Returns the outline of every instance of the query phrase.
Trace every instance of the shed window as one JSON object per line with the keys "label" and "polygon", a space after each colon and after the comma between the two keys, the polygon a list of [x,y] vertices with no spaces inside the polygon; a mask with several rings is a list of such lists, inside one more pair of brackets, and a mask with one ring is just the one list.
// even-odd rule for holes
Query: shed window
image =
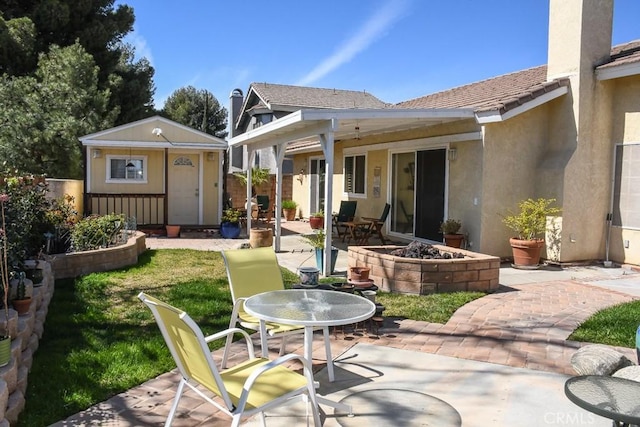
{"label": "shed window", "polygon": [[350,195],[365,195],[366,171],[366,155],[355,155],[353,156],[344,156],[344,192]]}
{"label": "shed window", "polygon": [[113,156],[107,156],[107,174],[106,178],[107,182],[120,182],[145,183],[147,179],[147,160],[146,156],[125,157]]}

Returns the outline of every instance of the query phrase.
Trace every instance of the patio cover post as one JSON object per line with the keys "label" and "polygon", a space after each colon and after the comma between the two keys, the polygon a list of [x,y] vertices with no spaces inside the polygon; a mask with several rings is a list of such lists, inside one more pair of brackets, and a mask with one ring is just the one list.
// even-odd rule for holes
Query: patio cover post
{"label": "patio cover post", "polygon": [[248,163],[247,170],[246,193],[247,194],[246,201],[247,201],[245,205],[247,213],[246,216],[247,217],[246,222],[247,227],[246,232],[247,236],[250,236],[252,213],[252,184],[251,186],[252,178],[252,166],[255,160],[255,149],[251,149],[248,145]]}
{"label": "patio cover post", "polygon": [[334,118],[331,121],[331,125],[328,131],[319,135],[320,142],[325,158],[325,175],[327,178],[325,181],[325,213],[324,220],[325,238],[323,268],[323,274],[326,278],[331,275],[332,239],[332,203],[333,183],[334,161],[334,133],[338,126],[338,120]]}
{"label": "patio cover post", "polygon": [[276,186],[275,197],[276,199],[274,203],[275,229],[274,250],[279,253],[281,249],[281,220],[280,209],[282,201],[282,168],[286,147],[286,143],[281,145],[274,145],[272,148],[276,161]]}

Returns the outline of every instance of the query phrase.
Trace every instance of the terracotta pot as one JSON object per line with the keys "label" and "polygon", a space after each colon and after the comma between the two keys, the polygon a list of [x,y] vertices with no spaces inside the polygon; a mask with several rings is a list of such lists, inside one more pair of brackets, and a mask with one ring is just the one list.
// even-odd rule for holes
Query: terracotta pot
{"label": "terracotta pot", "polygon": [[172,238],[176,238],[180,236],[180,228],[182,228],[178,225],[166,225],[166,229],[167,237]]}
{"label": "terracotta pot", "polygon": [[446,245],[450,247],[457,248],[461,248],[462,242],[464,238],[464,234],[444,234],[444,240]]}
{"label": "terracotta pot", "polygon": [[283,209],[283,212],[286,220],[289,221],[294,221],[295,219],[296,210],[295,208],[293,209]]}
{"label": "terracotta pot", "polygon": [[514,267],[536,267],[539,263],[541,251],[544,244],[544,239],[526,240],[522,240],[511,237],[510,242],[512,248],[514,263]]}
{"label": "terracotta pot", "polygon": [[368,280],[369,278],[370,268],[368,267],[350,267],[350,279],[354,281],[361,281]]}
{"label": "terracotta pot", "polygon": [[25,298],[27,299],[13,300],[12,302],[13,308],[17,311],[18,315],[23,315],[28,313],[29,311],[32,299],[30,298]]}
{"label": "terracotta pot", "polygon": [[309,223],[312,229],[322,229],[324,226],[324,217],[310,217],[309,219]]}

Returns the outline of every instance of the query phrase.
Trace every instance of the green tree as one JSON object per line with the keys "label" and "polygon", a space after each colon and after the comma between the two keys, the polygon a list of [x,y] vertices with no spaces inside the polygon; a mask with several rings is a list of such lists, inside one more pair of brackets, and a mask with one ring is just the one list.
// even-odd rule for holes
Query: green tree
{"label": "green tree", "polygon": [[188,86],[177,90],[170,95],[165,104],[162,114],[172,120],[201,131],[221,138],[225,138],[227,134],[226,130],[227,124],[227,111],[210,92],[204,89],[198,90],[192,86]]}
{"label": "green tree", "polygon": [[0,120],[0,161],[4,170],[13,169],[23,172],[66,178],[82,178],[83,164],[82,152],[78,137],[113,125],[118,109],[108,109],[109,91],[98,89],[98,69],[91,56],[78,43],[64,48],[53,46],[48,54],[40,56],[35,76],[11,77],[4,75],[0,78]]}
{"label": "green tree", "polygon": [[[125,4],[114,8],[114,0],[32,0],[26,1],[0,0],[0,10],[6,22],[6,27],[14,29],[12,37],[3,35],[2,23],[0,23],[0,49],[7,51],[6,58],[1,57],[4,51],[0,51],[0,63],[1,71],[14,75],[34,75],[37,66],[35,58],[40,54],[48,52],[52,45],[63,47],[70,46],[78,41],[93,58],[98,68],[98,89],[103,90],[109,89],[112,95],[110,102],[110,111],[118,106],[119,114],[115,123],[120,124],[148,116],[147,109],[153,106],[153,69],[147,61],[132,62],[131,47],[121,42],[132,29],[135,18],[133,9]],[[20,36],[25,34],[24,24],[17,20],[27,18],[35,28],[35,38],[30,45],[31,49],[21,53],[19,66],[12,65],[12,50],[6,50],[11,44],[20,41]],[[26,42],[19,46],[30,47]]]}
{"label": "green tree", "polygon": [[24,17],[6,21],[0,15],[0,73],[7,73],[13,75],[21,75],[26,73],[35,66],[36,62],[35,47],[36,30],[32,21],[28,18]]}

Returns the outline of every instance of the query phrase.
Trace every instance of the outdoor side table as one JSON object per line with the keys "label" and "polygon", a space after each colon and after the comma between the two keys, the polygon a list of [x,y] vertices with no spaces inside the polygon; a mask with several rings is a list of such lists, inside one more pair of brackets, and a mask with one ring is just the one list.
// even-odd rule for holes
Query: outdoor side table
{"label": "outdoor side table", "polygon": [[573,377],[565,382],[565,394],[573,403],[586,410],[606,418],[614,420],[613,425],[621,427],[640,424],[640,382],[617,377],[590,375]]}

